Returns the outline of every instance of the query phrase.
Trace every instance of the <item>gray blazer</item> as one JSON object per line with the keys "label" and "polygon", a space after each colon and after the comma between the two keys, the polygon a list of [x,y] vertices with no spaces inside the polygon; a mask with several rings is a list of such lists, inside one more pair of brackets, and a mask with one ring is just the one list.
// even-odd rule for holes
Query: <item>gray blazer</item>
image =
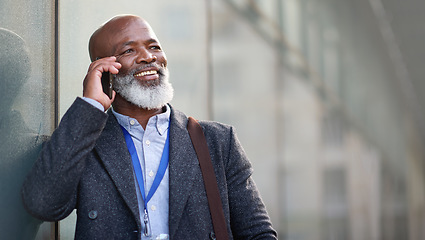
{"label": "gray blazer", "polygon": [[[69,215],[73,210],[77,208],[77,223],[75,239],[140,239],[141,226],[131,159],[120,127],[112,113],[103,113],[81,99],[77,98],[62,119],[60,125],[45,144],[39,158],[24,183],[22,193],[25,206],[31,214],[45,221],[58,221]],[[251,178],[252,168],[238,140],[232,127],[214,122],[201,121],[207,140],[217,179],[229,233],[232,239],[276,239],[276,235],[254,183]],[[214,239],[213,229],[199,163],[186,128],[187,118],[184,114],[171,108],[169,174],[169,231],[171,239]]]}

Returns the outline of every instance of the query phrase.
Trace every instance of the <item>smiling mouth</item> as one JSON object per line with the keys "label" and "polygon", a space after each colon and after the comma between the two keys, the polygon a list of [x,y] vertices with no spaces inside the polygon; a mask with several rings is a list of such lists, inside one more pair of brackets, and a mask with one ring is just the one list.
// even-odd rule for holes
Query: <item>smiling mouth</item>
{"label": "smiling mouth", "polygon": [[149,75],[153,75],[159,73],[155,70],[147,70],[149,71],[144,71],[134,74],[135,77],[141,77]]}

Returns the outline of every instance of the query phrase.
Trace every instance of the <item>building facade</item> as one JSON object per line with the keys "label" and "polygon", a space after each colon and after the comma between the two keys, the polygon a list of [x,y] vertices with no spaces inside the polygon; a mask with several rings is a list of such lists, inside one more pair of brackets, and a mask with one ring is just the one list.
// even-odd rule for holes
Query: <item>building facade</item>
{"label": "building facade", "polygon": [[[400,73],[390,54],[379,24],[373,0],[212,0],[102,1],[68,1],[10,1],[0,0],[0,27],[14,33],[24,40],[30,68],[26,65],[15,65],[28,72],[20,87],[2,89],[3,95],[7,92],[14,96],[0,102],[3,107],[0,120],[0,128],[12,130],[10,135],[2,134],[0,166],[6,171],[2,176],[1,207],[10,209],[10,214],[2,216],[2,227],[25,230],[36,239],[73,239],[75,224],[75,214],[58,223],[43,223],[38,231],[30,227],[37,223],[29,215],[15,221],[14,212],[22,211],[18,188],[36,156],[24,147],[28,144],[37,149],[39,141],[22,141],[38,135],[49,135],[77,96],[82,96],[82,82],[90,62],[87,49],[89,37],[100,25],[117,14],[136,14],[148,20],[159,38],[167,56],[175,97],[171,103],[175,107],[196,118],[224,122],[235,126],[239,137],[254,167],[254,177],[280,239],[297,240],[318,240],[425,239],[425,208],[424,141],[416,113],[400,83]],[[17,136],[24,152],[17,157],[10,145],[11,136]],[[10,68],[5,59],[15,55],[2,49],[1,73]],[[18,126],[9,119],[12,112],[18,112],[22,123]],[[21,239],[11,232],[4,239]],[[7,83],[11,77],[5,74],[0,77]],[[13,134],[25,130],[23,134]]]}

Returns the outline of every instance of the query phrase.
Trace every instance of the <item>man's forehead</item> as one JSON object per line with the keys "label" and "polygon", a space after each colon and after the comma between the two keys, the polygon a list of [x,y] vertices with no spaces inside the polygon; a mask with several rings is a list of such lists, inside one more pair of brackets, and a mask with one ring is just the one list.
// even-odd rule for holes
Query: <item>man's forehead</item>
{"label": "man's forehead", "polygon": [[[135,44],[139,42],[140,40],[141,39],[136,39],[128,37],[123,37],[118,41],[114,44],[119,47],[122,46],[126,46]],[[150,36],[143,39],[142,38],[143,43],[147,44],[154,43],[159,43],[159,41],[154,37]]]}
{"label": "man's forehead", "polygon": [[109,34],[114,41],[110,43],[115,46],[113,47],[117,47],[134,44],[139,41],[143,41],[143,43],[150,43],[159,42],[159,41],[150,26],[142,25],[134,25],[130,26],[131,25],[128,26],[117,33],[110,32]]}

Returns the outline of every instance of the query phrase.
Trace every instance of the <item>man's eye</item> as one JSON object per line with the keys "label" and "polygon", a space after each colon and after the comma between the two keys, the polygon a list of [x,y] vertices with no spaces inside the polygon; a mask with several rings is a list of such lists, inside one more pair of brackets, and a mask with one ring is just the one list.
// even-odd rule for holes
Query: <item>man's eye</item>
{"label": "man's eye", "polygon": [[156,50],[161,50],[161,47],[159,46],[152,46],[149,48]]}
{"label": "man's eye", "polygon": [[125,54],[130,53],[134,50],[130,49],[125,50],[122,54]]}

